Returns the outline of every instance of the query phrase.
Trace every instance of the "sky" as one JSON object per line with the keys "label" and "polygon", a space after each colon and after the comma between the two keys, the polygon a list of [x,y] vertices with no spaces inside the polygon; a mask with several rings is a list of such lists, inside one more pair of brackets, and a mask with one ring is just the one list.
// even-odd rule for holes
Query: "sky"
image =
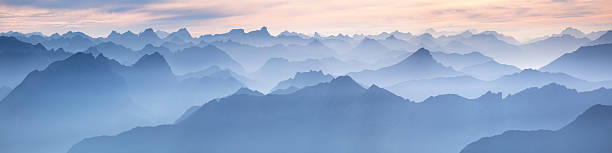
{"label": "sky", "polygon": [[94,36],[106,36],[113,30],[124,32],[128,30],[140,32],[147,28],[172,32],[185,26],[194,35],[228,32],[231,29],[240,28],[252,31],[266,25],[272,34],[277,34],[285,30],[299,32],[312,35],[315,31],[324,35],[339,34],[377,34],[381,32],[391,32],[396,30],[418,34],[429,28],[433,28],[438,31],[462,31],[474,28],[479,31],[494,30],[523,41],[559,32],[567,27],[574,27],[586,32],[612,29],[612,0],[472,0],[468,1],[456,0],[233,0],[229,1],[209,0],[45,0],[0,0],[0,31],[41,32],[45,34],[62,33],[70,30],[81,31]]}

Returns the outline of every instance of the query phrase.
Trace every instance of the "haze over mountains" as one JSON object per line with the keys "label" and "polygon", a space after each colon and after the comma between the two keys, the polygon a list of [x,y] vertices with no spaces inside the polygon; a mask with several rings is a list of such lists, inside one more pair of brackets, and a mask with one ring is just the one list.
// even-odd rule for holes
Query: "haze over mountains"
{"label": "haze over mountains", "polygon": [[527,153],[550,152],[565,153],[578,152],[605,153],[611,151],[610,141],[612,141],[612,117],[612,108],[608,105],[595,105],[588,109],[573,121],[567,125],[558,130],[552,131],[548,130],[528,131],[508,131],[496,136],[484,138],[469,145],[460,153],[478,153],[491,152],[506,153],[520,152]]}
{"label": "haze over mountains", "polygon": [[186,152],[319,152],[323,153],[388,152],[470,153],[491,152],[564,152],[611,152],[606,137],[610,132],[608,106],[612,103],[612,31],[600,31],[585,33],[572,27],[534,41],[522,42],[496,31],[468,31],[442,35],[430,29],[429,33],[417,34],[396,31],[370,35],[314,35],[285,31],[276,36],[269,34],[267,26],[250,32],[240,29],[233,29],[226,33],[195,36],[186,28],[165,32],[149,28],[139,32],[110,32],[109,36],[94,38],[80,31],[46,36],[39,33],[26,34],[15,32],[0,33],[0,125],[0,145],[0,153],[116,153],[148,152],[163,153]]}
{"label": "haze over mountains", "polygon": [[[510,129],[535,129],[556,127],[564,124],[594,103],[608,103],[612,92],[607,89],[584,92],[579,92],[554,84],[539,88],[525,90],[518,94],[502,99],[500,94],[488,93],[476,99],[468,99],[454,95],[442,95],[417,103],[405,100],[377,86],[363,88],[349,77],[341,76],[329,82],[307,87],[290,94],[276,95],[261,95],[239,94],[212,101],[204,105],[178,124],[141,128],[136,128],[116,136],[104,136],[87,139],[72,147],[69,153],[92,152],[131,152],[135,151],[158,152],[190,152],[199,151],[222,152],[266,152],[270,151],[281,152],[403,152],[407,151],[422,152],[458,152],[464,145],[477,138]],[[428,147],[422,143],[440,145],[446,147]],[[592,100],[585,102],[574,101],[588,97]],[[549,111],[539,111],[543,108],[549,108]],[[550,96],[554,94],[562,94],[558,97]],[[239,144],[242,147],[231,147]],[[503,114],[498,110],[506,110]],[[553,108],[550,103],[556,103]],[[218,118],[222,113],[224,118]]]}

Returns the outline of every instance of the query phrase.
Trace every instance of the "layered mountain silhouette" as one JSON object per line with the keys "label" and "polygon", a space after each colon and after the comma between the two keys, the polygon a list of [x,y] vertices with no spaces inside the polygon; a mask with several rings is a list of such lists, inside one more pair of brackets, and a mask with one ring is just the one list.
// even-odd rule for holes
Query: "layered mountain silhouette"
{"label": "layered mountain silhouette", "polygon": [[287,89],[292,87],[299,88],[303,88],[303,87],[315,85],[320,83],[327,82],[331,81],[334,77],[328,74],[325,74],[321,71],[310,71],[306,72],[299,72],[295,74],[295,76],[286,80],[280,82],[270,91],[274,91],[282,89]]}
{"label": "layered mountain silhouette", "polygon": [[392,55],[392,51],[386,47],[376,40],[368,38],[364,38],[357,46],[343,55],[350,59],[361,61],[369,63],[374,63],[378,59],[385,58]]}
{"label": "layered mountain silhouette", "polygon": [[54,61],[61,60],[66,58],[72,54],[70,54],[61,49],[53,50],[49,50],[40,44],[33,45],[29,43],[21,41],[13,37],[8,37],[0,36],[0,72],[2,76],[0,80],[0,86],[9,86],[13,87],[17,85],[25,78],[27,74],[34,70],[40,70],[45,68],[49,64]]}
{"label": "layered mountain silhouette", "polygon": [[290,61],[286,59],[282,58],[272,58],[265,63],[261,68],[254,72],[249,75],[254,79],[259,80],[269,85],[262,91],[267,91],[272,89],[279,82],[286,79],[291,77],[299,72],[316,71],[320,71],[331,74],[336,75],[342,75],[352,71],[362,70],[367,64],[355,61],[344,61],[334,58],[314,59],[310,59],[302,61]]}
{"label": "layered mountain silhouette", "polygon": [[121,45],[116,44],[112,42],[104,42],[91,47],[84,51],[84,52],[89,53],[95,54],[95,55],[99,54],[103,54],[108,57],[117,61],[125,65],[131,65],[143,55],[139,52],[136,52],[132,50]]}
{"label": "layered mountain silhouette", "polygon": [[612,61],[609,59],[612,59],[612,44],[603,44],[601,45],[589,46],[585,46],[580,48],[573,52],[565,54],[547,65],[541,68],[539,70],[554,72],[561,72],[584,79],[597,81],[602,80],[612,80],[612,72],[608,70],[612,65]]}
{"label": "layered mountain silhouette", "polygon": [[461,32],[427,30],[423,33],[415,34],[396,31],[373,34],[309,34],[285,31],[277,35],[271,35],[266,26],[252,31],[233,29],[226,33],[197,36],[182,28],[170,33],[149,28],[141,32],[113,31],[108,36],[94,37],[75,31],[45,35],[39,32],[21,33],[12,31],[0,33],[0,139],[0,153],[125,153],[141,152],[164,153],[189,152],[223,152],[360,153],[384,152],[388,153],[421,152],[434,153],[465,152],[605,152],[610,151],[607,113],[612,103],[610,49],[612,34],[608,31],[595,31],[588,33],[570,27],[556,34],[522,42],[496,31],[468,30]]}
{"label": "layered mountain silhouette", "polygon": [[259,96],[263,96],[264,94],[256,90],[252,90],[248,88],[243,87],[239,89],[232,95],[244,95]]}
{"label": "layered mountain silhouette", "polygon": [[589,43],[588,44],[588,45],[592,45],[607,44],[612,43],[612,31],[606,31],[605,33],[596,39],[592,41]]}
{"label": "layered mountain silhouette", "polygon": [[492,152],[501,153],[514,153],[518,152],[527,153],[538,153],[545,152],[568,153],[580,152],[599,153],[606,153],[612,150],[611,144],[612,140],[612,106],[606,105],[594,105],[588,109],[569,124],[558,130],[552,131],[548,130],[526,131],[507,131],[500,135],[483,138],[466,146],[460,153],[488,153]]}
{"label": "layered mountain silhouette", "polygon": [[241,65],[234,60],[228,55],[223,51],[213,45],[209,45],[204,47],[194,47],[186,48],[173,54],[166,56],[170,65],[177,74],[182,74],[199,71],[207,68],[214,65],[221,66],[219,67],[230,69],[235,72],[244,73],[244,70]]}
{"label": "layered mountain silhouette", "polygon": [[312,41],[309,36],[300,33],[292,32],[285,31],[276,36],[272,36],[268,31],[267,27],[263,27],[253,31],[247,32],[243,29],[233,29],[226,33],[220,34],[214,34],[204,35],[199,38],[201,40],[207,42],[227,41],[229,40],[243,44],[252,46],[257,47],[267,47],[276,45],[280,44],[284,45],[288,45],[292,44],[297,45],[304,45]]}
{"label": "layered mountain silhouette", "polygon": [[427,49],[421,48],[405,59],[397,64],[375,70],[365,70],[365,71],[349,73],[349,75],[353,77],[360,82],[367,84],[375,84],[384,86],[393,84],[408,80],[421,79],[433,78],[437,77],[454,76],[462,74],[449,67],[444,66],[435,60]]}
{"label": "layered mountain silhouette", "polygon": [[61,35],[56,33],[50,36],[44,36],[41,34],[32,34],[26,35],[19,33],[14,33],[7,36],[12,36],[16,38],[21,41],[27,42],[33,44],[37,44],[39,43],[50,49],[62,49],[69,52],[76,52],[84,50],[98,43],[103,41],[100,39],[93,38],[85,34],[86,33],[69,31]]}
{"label": "layered mountain silhouette", "polygon": [[487,62],[479,64],[468,66],[461,69],[459,70],[462,72],[468,75],[473,76],[482,80],[493,80],[505,75],[516,73],[521,71],[521,69],[511,65],[497,63],[496,61],[492,60]]}
{"label": "layered mountain silhouette", "polygon": [[495,60],[482,54],[478,52],[472,52],[464,54],[452,53],[435,52],[431,52],[431,54],[434,58],[437,61],[441,63],[446,66],[452,67],[455,69],[459,70],[469,66],[472,66],[485,63],[492,61],[494,61]]}
{"label": "layered mountain silhouette", "polygon": [[165,40],[169,42],[181,44],[186,43],[193,41],[193,38],[189,32],[186,28],[181,28],[175,32],[169,33],[169,35],[164,38]]}
{"label": "layered mountain silhouette", "polygon": [[301,61],[311,59],[332,58],[338,56],[335,50],[329,48],[320,41],[318,40],[307,40],[310,42],[303,44],[279,45],[260,47],[252,46],[239,43],[233,40],[227,40],[229,41],[217,42],[211,43],[226,51],[233,58],[234,58],[242,64],[246,66],[246,69],[253,71],[262,66],[265,62],[271,58],[283,58],[294,61]]}
{"label": "layered mountain silhouette", "polygon": [[396,38],[394,35],[389,35],[388,37],[382,40],[379,40],[380,43],[386,47],[392,50],[401,50],[410,51],[418,49],[418,46],[407,41]]}
{"label": "layered mountain silhouette", "polygon": [[578,38],[571,35],[562,35],[560,36],[550,37],[546,39],[527,44],[520,46],[524,51],[527,55],[522,59],[528,62],[538,66],[544,65],[564,54],[575,50],[591,41],[590,39],[582,37]]}
{"label": "layered mountain silhouette", "polygon": [[[528,89],[503,99],[501,94],[489,92],[476,99],[469,99],[454,95],[443,95],[432,97],[420,103],[415,103],[399,97],[384,89],[374,86],[365,89],[347,76],[341,76],[329,82],[303,88],[293,93],[264,95],[238,94],[210,101],[202,106],[186,118],[174,125],[136,128],[115,136],[104,136],[85,139],[71,148],[70,153],[123,152],[143,151],[148,152],[188,152],[199,151],[222,152],[404,152],[458,152],[467,144],[479,138],[512,129],[547,129],[565,124],[585,109],[594,104],[608,104],[612,93],[609,89],[602,89],[586,92],[577,92],[559,85],[552,84],[541,88]],[[432,147],[422,144],[436,144],[446,147]],[[579,100],[588,97],[589,101]]]}
{"label": "layered mountain silhouette", "polygon": [[419,100],[432,96],[443,94],[456,94],[472,98],[479,96],[482,92],[491,91],[501,92],[505,94],[514,94],[526,88],[535,87],[540,87],[552,83],[561,84],[582,91],[592,90],[603,87],[612,87],[612,82],[607,81],[603,82],[590,82],[573,77],[563,73],[557,73],[543,72],[531,69],[526,69],[518,72],[502,76],[496,79],[489,81],[485,81],[469,76],[447,77],[442,77],[430,79],[421,79],[405,81],[388,87],[388,89],[399,95],[403,96],[410,99]]}
{"label": "layered mountain silhouette", "polygon": [[159,45],[162,43],[162,39],[150,28],[149,28],[147,29],[146,29],[142,32],[138,34],[135,34],[130,31],[125,32],[121,34],[115,31],[113,31],[108,35],[106,39],[111,42],[127,47],[133,50],[136,50],[141,49],[146,45],[148,44]]}
{"label": "layered mountain silhouette", "polygon": [[125,80],[113,68],[114,62],[103,56],[94,57],[92,54],[78,53],[64,60],[55,62],[42,71],[36,70],[32,72],[9,94],[0,103],[0,120],[3,125],[0,129],[0,133],[4,136],[0,138],[1,152],[66,152],[70,145],[84,138],[104,134],[114,134],[141,124],[146,123],[147,116],[141,107],[135,104],[128,94],[128,86]]}

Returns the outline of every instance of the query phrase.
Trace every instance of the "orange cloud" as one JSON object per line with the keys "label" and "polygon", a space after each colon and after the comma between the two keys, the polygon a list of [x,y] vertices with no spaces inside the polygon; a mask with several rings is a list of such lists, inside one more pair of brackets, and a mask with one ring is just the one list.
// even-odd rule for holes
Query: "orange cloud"
{"label": "orange cloud", "polygon": [[565,1],[541,0],[532,1],[526,0],[488,0],[454,1],[435,0],[431,1],[412,0],[408,1],[382,0],[294,0],[290,1],[272,0],[240,0],[229,2],[206,0],[180,0],[176,1],[163,1],[126,9],[109,7],[84,9],[65,8],[59,9],[42,8],[34,6],[16,6],[5,4],[0,6],[0,31],[14,30],[27,32],[38,31],[48,33],[72,30],[79,30],[98,35],[106,35],[111,30],[132,30],[139,31],[147,27],[173,31],[178,28],[185,27],[198,34],[225,32],[232,28],[256,29],[267,24],[274,34],[284,30],[298,31],[308,33],[320,32],[329,34],[344,33],[350,34],[359,33],[376,33],[395,30],[417,32],[432,27],[440,30],[461,31],[466,29],[495,30],[525,39],[555,33],[568,26],[577,27],[585,31],[608,29],[612,28],[612,2],[608,0],[569,0]]}

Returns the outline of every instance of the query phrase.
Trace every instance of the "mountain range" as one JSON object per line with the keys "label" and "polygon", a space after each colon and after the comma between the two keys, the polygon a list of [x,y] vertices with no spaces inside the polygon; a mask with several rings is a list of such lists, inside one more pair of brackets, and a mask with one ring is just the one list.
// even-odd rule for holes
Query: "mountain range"
{"label": "mountain range", "polygon": [[487,91],[501,92],[505,94],[513,94],[530,87],[540,87],[552,83],[557,83],[582,91],[592,90],[603,87],[612,88],[612,82],[608,81],[596,82],[585,81],[568,75],[563,73],[554,73],[546,72],[530,69],[526,69],[521,71],[505,75],[493,80],[487,81],[482,80],[469,76],[444,77],[440,77],[428,79],[418,79],[405,81],[400,83],[388,86],[386,88],[395,93],[404,97],[415,100],[421,100],[430,96],[434,96],[442,94],[457,94],[462,96],[474,98]]}
{"label": "mountain range", "polygon": [[375,84],[385,86],[397,83],[408,80],[421,79],[449,76],[456,76],[462,73],[457,71],[449,67],[444,66],[440,63],[435,60],[427,49],[421,48],[408,57],[402,61],[396,64],[386,67],[381,68],[376,70],[366,70],[359,72],[354,72],[347,74],[353,77],[360,82],[366,84]]}
{"label": "mountain range", "polygon": [[612,72],[608,70],[612,65],[612,61],[608,59],[612,58],[612,44],[604,44],[600,45],[590,46],[585,46],[580,48],[573,52],[567,53],[550,63],[540,69],[544,71],[557,72],[561,72],[581,78],[588,80],[598,81],[605,80],[610,80],[612,77]]}
{"label": "mountain range", "polygon": [[0,72],[2,75],[2,79],[0,79],[0,86],[9,86],[13,87],[20,83],[27,74],[34,70],[38,70],[43,69],[52,62],[66,58],[72,54],[68,53],[61,49],[53,50],[49,50],[41,44],[32,45],[32,44],[20,41],[13,37],[8,37],[0,36]]}
{"label": "mountain range", "polygon": [[99,153],[145,152],[150,153],[199,152],[319,152],[323,153],[420,152],[437,153],[460,152],[469,153],[492,152],[609,152],[609,112],[612,96],[612,75],[608,70],[612,65],[612,33],[608,31],[583,32],[571,27],[557,33],[528,41],[520,41],[501,32],[468,30],[463,32],[437,31],[430,29],[418,34],[397,31],[374,34],[344,34],[324,35],[317,32],[313,35],[287,31],[273,36],[265,26],[252,31],[235,29],[219,34],[193,35],[186,27],[170,32],[148,28],[142,31],[112,31],[108,36],[94,37],[77,31],[48,35],[37,32],[27,33],[11,32],[0,33],[0,126],[0,153]]}
{"label": "mountain range", "polygon": [[[559,85],[553,84],[540,88],[531,88],[502,99],[501,94],[489,92],[476,99],[469,99],[454,95],[442,95],[433,97],[418,103],[406,100],[374,85],[368,88],[363,87],[347,76],[340,76],[329,82],[303,88],[293,93],[265,95],[237,94],[208,102],[177,124],[136,128],[115,136],[103,136],[85,139],[71,148],[69,153],[124,152],[144,151],[149,152],[191,152],[195,151],[224,152],[326,152],[459,152],[465,145],[481,137],[511,129],[527,130],[540,129],[548,129],[565,124],[585,109],[594,104],[608,104],[612,93],[609,89],[602,89],[586,92],[577,92]],[[446,147],[432,147],[422,144],[436,144]],[[589,101],[579,100],[588,97]]]}

